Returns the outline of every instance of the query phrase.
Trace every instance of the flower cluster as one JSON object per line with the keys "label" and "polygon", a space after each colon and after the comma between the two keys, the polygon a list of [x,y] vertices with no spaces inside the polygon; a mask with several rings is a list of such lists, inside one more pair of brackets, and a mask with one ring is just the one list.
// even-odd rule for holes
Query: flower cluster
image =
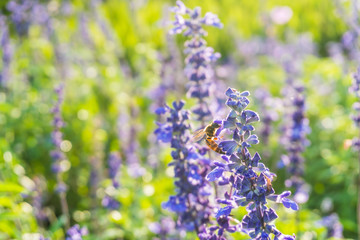
{"label": "flower cluster", "polygon": [[9,77],[10,65],[13,54],[13,50],[10,41],[9,31],[5,16],[0,15],[0,43],[2,54],[2,67],[0,71],[0,86],[2,87],[6,86],[7,81],[8,83]]}
{"label": "flower cluster", "polygon": [[[223,122],[223,128],[232,135],[232,140],[224,140],[219,143],[219,147],[226,153],[221,157],[225,162],[214,161],[216,167],[206,176],[209,181],[218,181],[218,185],[226,185],[230,184],[230,192],[226,191],[223,199],[218,199],[218,203],[226,205],[219,209],[216,215],[218,226],[210,227],[202,239],[224,239],[223,235],[225,231],[232,232],[240,230],[248,234],[253,239],[270,239],[270,235],[273,234],[275,239],[294,239],[294,237],[283,235],[271,222],[278,217],[274,209],[267,207],[267,200],[281,203],[287,208],[298,210],[297,204],[291,200],[287,198],[291,193],[288,191],[284,192],[279,195],[275,195],[271,183],[275,174],[271,172],[261,161],[260,155],[256,153],[252,156],[248,149],[254,144],[259,142],[258,137],[251,132],[255,129],[252,124],[260,120],[259,116],[256,112],[246,109],[249,103],[247,96],[250,95],[248,91],[242,92],[229,88],[226,92],[227,99],[226,104],[231,110],[227,117]],[[241,224],[238,223],[230,216],[232,209],[245,205],[248,212],[242,220]],[[231,225],[229,221],[234,221],[236,225]]]}
{"label": "flower cluster", "polygon": [[183,83],[183,78],[184,78],[181,61],[181,55],[177,46],[175,42],[174,36],[167,34],[167,44],[168,54],[163,56],[162,55],[158,56],[162,66],[160,72],[161,80],[160,84],[150,91],[149,96],[153,101],[153,108],[155,109],[165,104],[166,97],[169,92],[177,96],[183,96],[185,87]]}
{"label": "flower cluster", "polygon": [[85,227],[81,228],[80,227],[77,223],[76,225],[75,225],[68,229],[67,233],[66,240],[80,240],[84,239],[82,237],[88,234],[88,230]]}
{"label": "flower cluster", "polygon": [[360,56],[360,53],[357,46],[358,40],[359,42],[360,28],[358,22],[359,18],[358,13],[358,7],[356,2],[352,2],[350,9],[352,10],[351,13],[346,11],[343,5],[339,2],[335,5],[338,13],[344,19],[348,26],[348,30],[343,34],[340,42],[333,42],[329,44],[328,50],[330,55],[334,60],[336,62],[341,66],[344,72],[348,72],[349,68],[348,60],[357,62]]}
{"label": "flower cluster", "polygon": [[162,115],[166,114],[167,118],[165,123],[157,123],[158,127],[155,131],[158,140],[165,143],[170,143],[173,150],[171,154],[173,161],[168,165],[174,167],[174,174],[176,179],[175,184],[177,188],[177,195],[171,196],[167,202],[163,203],[163,208],[177,213],[178,217],[177,226],[188,231],[195,231],[199,234],[201,227],[209,221],[209,217],[211,213],[208,197],[211,193],[209,184],[205,179],[208,170],[209,160],[196,152],[196,150],[188,145],[189,140],[188,131],[190,127],[187,122],[189,118],[189,112],[182,109],[184,105],[183,101],[173,103],[173,109],[168,106],[159,108],[155,111],[158,115]]}
{"label": "flower cluster", "polygon": [[285,71],[288,73],[287,85],[284,90],[285,106],[289,111],[285,117],[284,133],[282,139],[282,143],[287,151],[287,155],[281,156],[280,166],[286,166],[288,172],[291,177],[285,181],[286,186],[295,190],[294,195],[295,200],[300,203],[306,202],[309,196],[309,187],[305,183],[302,177],[304,173],[304,158],[302,157],[302,153],[309,144],[306,136],[310,131],[309,122],[305,115],[305,104],[304,87],[300,84],[295,82],[293,78],[293,73],[290,67],[285,67]]}
{"label": "flower cluster", "polygon": [[286,59],[297,63],[306,56],[316,53],[316,48],[314,44],[312,39],[309,34],[303,34],[294,39],[290,38],[283,42],[271,37],[264,38],[256,37],[249,40],[237,40],[237,46],[238,50],[241,55],[247,66],[258,66],[260,63],[260,57],[265,56],[270,57],[274,62],[278,63],[282,63]]}
{"label": "flower cluster", "polygon": [[63,141],[63,135],[61,130],[64,125],[62,118],[61,111],[61,106],[63,102],[64,88],[64,84],[62,83],[54,89],[58,98],[52,110],[54,116],[53,121],[53,126],[54,128],[51,135],[53,144],[54,144],[55,148],[50,154],[52,158],[53,163],[52,164],[52,170],[56,176],[56,180],[57,184],[56,185],[55,190],[59,195],[63,214],[66,216],[66,224],[69,225],[69,213],[68,206],[66,198],[67,185],[65,183],[63,179],[63,173],[67,171],[70,167],[70,164],[65,155],[61,149],[61,145]]}
{"label": "flower cluster", "polygon": [[[353,76],[353,81],[352,86],[348,89],[355,94],[358,100],[358,101],[353,104],[353,109],[355,110],[356,114],[352,115],[351,117],[354,122],[356,126],[356,127],[360,128],[360,84],[360,68],[358,68],[356,73]],[[353,148],[358,151],[360,150],[360,140],[358,137],[354,137],[356,138],[353,138],[352,143]]]}
{"label": "flower cluster", "polygon": [[44,25],[50,21],[50,16],[46,5],[38,3],[38,0],[26,0],[18,1],[12,0],[7,3],[7,8],[11,13],[11,19],[15,26],[16,32],[21,36],[25,36],[28,34],[29,28],[33,23],[41,25]]}
{"label": "flower cluster", "polygon": [[137,137],[139,130],[139,125],[134,122],[131,125],[131,120],[138,118],[138,109],[133,105],[130,110],[132,112],[129,114],[127,108],[121,108],[117,123],[118,129],[118,138],[121,139],[121,149],[125,156],[127,164],[128,170],[129,175],[136,178],[141,176],[145,174],[145,168],[141,164],[137,151],[140,147],[138,140],[137,142]]}
{"label": "flower cluster", "polygon": [[51,135],[53,144],[54,144],[55,148],[51,153],[51,156],[53,161],[52,166],[52,170],[57,176],[57,181],[56,192],[66,192],[67,188],[66,184],[63,181],[62,177],[62,173],[66,171],[67,164],[63,164],[67,161],[64,154],[61,150],[61,144],[63,140],[63,134],[61,130],[64,124],[61,114],[61,107],[63,102],[64,86],[65,85],[61,84],[54,89],[58,98],[52,110],[53,116],[54,114],[53,125],[54,129]]}
{"label": "flower cluster", "polygon": [[[357,100],[353,105],[353,109],[354,109],[356,113],[351,116],[351,117],[357,128],[360,128],[360,67],[359,67],[356,72],[353,76],[353,81],[352,85],[349,90],[355,94],[357,99]],[[360,154],[360,139],[359,137],[354,137],[352,140],[352,148]],[[360,199],[359,197],[357,211],[358,221],[360,221]],[[359,155],[358,159],[359,167],[360,169],[360,155]],[[360,237],[360,227],[359,225],[358,231]],[[360,178],[359,176],[358,182],[360,182]],[[358,184],[358,188],[360,188],[360,184]],[[360,192],[360,189],[357,190]]]}
{"label": "flower cluster", "polygon": [[339,220],[338,214],[334,213],[328,216],[324,217],[323,217],[321,221],[319,221],[320,225],[325,226],[327,229],[327,238],[337,238],[342,239],[343,237],[343,227]]}
{"label": "flower cluster", "polygon": [[[111,186],[111,190],[115,190],[119,189],[120,185],[118,180],[120,176],[119,176],[121,164],[121,159],[118,153],[115,152],[111,152],[109,158],[108,157],[109,176],[112,182]],[[110,209],[118,209],[120,206],[120,202],[111,195],[113,191],[109,191],[109,194],[106,194],[102,201],[102,205],[107,208]]]}
{"label": "flower cluster", "polygon": [[81,35],[82,39],[86,45],[90,48],[94,48],[94,43],[90,35],[89,31],[89,27],[88,18],[84,15],[86,14],[81,14],[79,18],[79,28]]}
{"label": "flower cluster", "polygon": [[175,226],[176,228],[176,225],[172,218],[166,217],[163,218],[159,221],[161,222],[156,222],[149,224],[149,230],[155,234],[156,234],[158,238],[153,238],[153,240],[167,239],[171,240],[176,239],[178,239],[178,237],[173,237],[171,236],[175,236],[177,232]]}
{"label": "flower cluster", "polygon": [[[209,95],[210,80],[213,74],[210,64],[215,61],[220,57],[220,53],[214,53],[214,51],[211,47],[207,47],[207,42],[202,38],[208,34],[203,28],[204,25],[222,28],[222,25],[216,15],[210,12],[206,13],[204,17],[201,16],[201,8],[197,7],[193,10],[186,7],[183,2],[177,0],[177,6],[172,8],[172,10],[175,14],[174,28],[170,30],[170,34],[178,34],[183,33],[183,35],[191,38],[185,42],[185,54],[187,54],[185,72],[186,75],[190,82],[190,86],[188,92],[189,96],[198,100],[198,104],[194,107],[193,112],[197,117],[197,120],[201,121],[204,125],[204,121],[208,119],[211,114],[209,107],[205,100]],[[187,14],[188,18],[185,17]]]}
{"label": "flower cluster", "polygon": [[341,40],[341,46],[344,54],[347,54],[349,59],[356,61],[358,61],[360,52],[359,51],[357,45],[359,38],[360,32],[360,28],[358,23],[359,17],[358,8],[357,3],[353,2],[351,8],[352,9],[354,9],[351,14],[344,11],[346,10],[339,5],[337,5],[337,9],[344,19],[347,24],[349,28],[349,30],[344,33]]}

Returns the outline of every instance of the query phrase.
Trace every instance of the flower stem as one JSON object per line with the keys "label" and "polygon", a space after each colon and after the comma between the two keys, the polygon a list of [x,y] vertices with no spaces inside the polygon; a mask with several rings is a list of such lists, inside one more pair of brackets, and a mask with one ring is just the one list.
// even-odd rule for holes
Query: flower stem
{"label": "flower stem", "polygon": [[[58,193],[60,200],[61,207],[62,213],[65,217],[65,224],[66,230],[70,228],[70,220],[68,204],[66,198],[66,192],[62,192],[64,191]],[[57,176],[57,181],[58,183],[63,182],[60,173],[58,173]]]}
{"label": "flower stem", "polygon": [[66,194],[65,192],[61,192],[59,195],[61,204],[62,211],[65,217],[65,225],[66,229],[69,229],[70,227],[69,211],[67,202],[66,198]]}
{"label": "flower stem", "polygon": [[298,210],[296,213],[296,234],[299,238],[301,236],[299,235],[300,233],[300,213]]}

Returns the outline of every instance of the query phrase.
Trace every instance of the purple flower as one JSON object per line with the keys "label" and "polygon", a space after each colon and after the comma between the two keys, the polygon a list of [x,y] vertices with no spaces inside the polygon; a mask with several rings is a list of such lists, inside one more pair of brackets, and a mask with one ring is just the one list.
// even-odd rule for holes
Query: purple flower
{"label": "purple flower", "polygon": [[160,220],[160,222],[156,222],[149,224],[148,229],[155,234],[159,237],[161,237],[158,239],[171,239],[169,240],[175,239],[179,239],[179,237],[175,238],[175,236],[173,239],[172,235],[176,235],[174,234],[177,233],[176,228],[176,223],[171,218],[165,217]]}
{"label": "purple flower", "polygon": [[120,177],[116,175],[118,175],[121,164],[121,160],[120,155],[116,152],[111,152],[108,159],[109,172],[109,176],[113,181],[117,181],[117,178]]}
{"label": "purple flower", "polygon": [[262,121],[263,125],[260,131],[260,138],[262,143],[266,145],[268,144],[268,140],[272,130],[272,125],[271,127],[272,122],[276,121],[278,117],[276,111],[275,112],[274,100],[270,95],[270,94],[266,89],[260,88],[255,91],[255,96],[260,106],[260,110],[262,114]]}
{"label": "purple flower", "polygon": [[114,210],[119,209],[120,205],[120,202],[112,197],[108,195],[107,195],[103,198],[102,203],[102,205],[106,208],[112,210]]}
{"label": "purple flower", "polygon": [[185,60],[186,65],[185,70],[185,74],[190,82],[188,93],[189,97],[197,99],[197,104],[193,109],[193,113],[197,116],[196,119],[204,125],[204,121],[208,119],[211,115],[209,105],[205,99],[209,97],[209,89],[211,84],[210,80],[214,74],[210,64],[214,62],[220,57],[220,53],[215,53],[211,47],[207,47],[206,42],[203,38],[207,33],[203,28],[204,25],[222,28],[222,25],[216,14],[210,13],[206,13],[204,17],[201,16],[201,8],[197,7],[194,9],[190,9],[185,6],[183,2],[177,0],[177,6],[170,9],[175,13],[175,20],[173,23],[174,28],[170,30],[170,34],[182,34],[190,38],[185,44],[186,49],[184,51],[187,56]]}
{"label": "purple flower", "polygon": [[[303,203],[309,198],[307,197],[303,197],[304,193],[307,196],[309,195],[309,189],[302,178],[304,173],[304,160],[302,156],[302,153],[309,144],[306,135],[310,132],[309,121],[305,115],[305,101],[304,88],[300,83],[296,83],[294,79],[294,74],[288,67],[284,67],[288,77],[284,91],[284,104],[288,112],[286,113],[284,121],[283,134],[281,141],[287,151],[286,155],[282,156],[279,166],[286,166],[286,168],[290,177],[286,181],[286,186],[295,190],[294,197],[299,203]],[[292,63],[288,62],[289,66]]]}
{"label": "purple flower", "polygon": [[224,198],[216,200],[225,206],[219,209],[216,215],[218,226],[212,226],[206,230],[203,239],[221,239],[224,231],[231,232],[236,231],[241,225],[229,225],[229,222],[232,218],[231,213],[232,209],[242,206],[246,206],[248,214],[244,216],[241,223],[243,231],[247,232],[252,239],[270,239],[270,234],[274,235],[274,239],[278,239],[285,236],[271,223],[278,217],[274,209],[267,207],[267,200],[271,200],[282,204],[286,207],[294,210],[298,210],[298,204],[287,198],[291,192],[285,192],[279,195],[275,195],[271,182],[275,174],[271,172],[261,161],[260,155],[256,153],[252,156],[248,148],[259,142],[257,136],[251,132],[255,129],[251,124],[261,120],[256,112],[246,109],[250,101],[248,100],[249,92],[239,92],[235,89],[229,88],[226,92],[228,99],[225,104],[231,109],[229,114],[224,121],[224,126],[231,134],[232,140],[224,140],[220,142],[219,147],[228,155],[224,157],[225,163],[220,164],[211,172],[206,176],[209,180],[222,182],[225,175],[231,191],[225,192]]}
{"label": "purple flower", "polygon": [[66,236],[66,240],[80,240],[84,239],[82,237],[88,234],[88,230],[85,227],[81,228],[80,227],[77,223],[76,225],[75,225],[68,229]]}
{"label": "purple flower", "polygon": [[[60,167],[60,162],[66,158],[60,147],[61,143],[63,140],[63,135],[61,131],[61,130],[64,125],[61,114],[61,106],[63,102],[63,94],[64,84],[62,83],[57,87],[55,88],[55,92],[57,97],[57,101],[55,103],[54,107],[52,108],[53,118],[53,126],[54,128],[52,133],[51,134],[52,141],[54,145],[55,148],[50,154],[53,160],[52,169],[53,172],[57,174],[61,174],[65,170]],[[67,188],[61,187],[61,189],[65,189]],[[62,180],[61,176],[59,179]]]}
{"label": "purple flower", "polygon": [[13,54],[13,50],[10,41],[9,31],[5,16],[0,15],[0,45],[2,49],[2,67],[0,71],[0,86],[5,87],[9,79],[10,66]]}
{"label": "purple flower", "polygon": [[247,66],[259,65],[259,57],[262,56],[270,57],[272,61],[282,63],[284,59],[292,61],[305,58],[304,56],[314,53],[316,49],[314,43],[309,34],[301,34],[303,35],[298,35],[295,41],[291,41],[287,40],[286,43],[281,42],[274,38],[269,37],[267,38],[261,38],[257,37],[249,40],[245,40],[241,39],[237,41],[237,45],[240,53],[244,59]]}
{"label": "purple flower", "polygon": [[330,238],[343,238],[343,227],[339,220],[338,214],[334,213],[330,215],[322,218],[322,220],[318,222],[318,223],[327,228],[327,237]]}
{"label": "purple flower", "polygon": [[130,115],[127,109],[122,108],[118,120],[118,137],[121,143],[122,152],[124,152],[127,165],[127,168],[129,175],[136,178],[144,175],[146,170],[142,167],[138,154],[139,150],[141,146],[138,141],[137,137],[139,130],[139,126],[135,123],[130,124],[132,120],[130,119],[135,119],[138,117],[139,111],[136,106],[131,106],[130,111]]}
{"label": "purple flower", "polygon": [[11,14],[11,19],[15,26],[16,32],[17,30],[18,35],[23,36],[27,35],[30,27],[33,24],[46,25],[50,20],[50,16],[47,10],[47,5],[41,4],[36,0],[23,0],[19,1],[11,0],[6,5]]}
{"label": "purple flower", "polygon": [[[116,152],[111,152],[108,159],[109,176],[111,180],[112,184],[111,185],[115,190],[120,188],[119,178],[120,179],[119,173],[120,175],[121,160],[120,155]],[[118,209],[120,207],[120,203],[114,196],[107,194],[106,194],[102,201],[102,205],[106,208],[112,210]]]}
{"label": "purple flower", "polygon": [[195,231],[199,234],[201,226],[209,221],[209,217],[211,213],[208,197],[210,195],[209,188],[209,184],[205,179],[208,169],[208,160],[196,152],[194,148],[189,146],[189,124],[187,123],[189,119],[189,113],[183,109],[184,101],[173,102],[173,109],[167,106],[160,111],[156,111],[161,115],[166,116],[166,123],[158,123],[159,128],[154,131],[158,137],[168,134],[170,128],[171,132],[170,144],[172,149],[171,155],[173,160],[169,165],[174,167],[175,183],[176,189],[176,195],[170,197],[168,201],[162,204],[163,208],[177,213],[178,218],[177,222],[180,229],[184,229],[188,231]]}
{"label": "purple flower", "polygon": [[69,213],[68,206],[66,198],[66,193],[68,189],[66,184],[63,179],[63,173],[68,170],[62,167],[63,166],[62,161],[68,161],[65,155],[61,149],[61,144],[63,140],[63,136],[61,131],[64,124],[61,113],[61,106],[63,102],[64,84],[60,82],[60,85],[54,89],[57,97],[57,99],[52,110],[53,116],[54,116],[53,121],[53,130],[51,135],[54,146],[54,150],[51,151],[50,155],[52,158],[52,164],[51,169],[56,177],[56,181],[55,192],[59,195],[61,203],[62,212],[66,217],[66,223],[68,226],[69,220]]}

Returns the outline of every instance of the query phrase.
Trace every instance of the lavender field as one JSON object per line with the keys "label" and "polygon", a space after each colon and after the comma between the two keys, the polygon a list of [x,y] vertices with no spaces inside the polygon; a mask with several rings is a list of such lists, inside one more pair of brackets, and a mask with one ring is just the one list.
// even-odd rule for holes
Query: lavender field
{"label": "lavender field", "polygon": [[148,0],[2,0],[0,7],[0,239],[39,240],[83,240],[139,239],[170,240],[185,239],[216,240],[249,239],[265,240],[360,239],[360,2],[356,0],[259,0],[188,1]]}

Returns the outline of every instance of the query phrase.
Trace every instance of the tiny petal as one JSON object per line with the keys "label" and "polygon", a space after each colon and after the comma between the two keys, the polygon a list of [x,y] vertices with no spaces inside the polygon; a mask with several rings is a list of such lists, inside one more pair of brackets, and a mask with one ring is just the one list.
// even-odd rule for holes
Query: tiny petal
{"label": "tiny petal", "polygon": [[235,150],[239,147],[237,143],[238,142],[236,142],[232,140],[228,140],[226,141],[222,141],[219,145],[220,148],[223,149],[224,152],[226,152],[226,155],[230,155],[235,152]]}
{"label": "tiny petal", "polygon": [[246,119],[246,123],[257,122],[255,121],[260,121],[260,117],[259,116],[256,112],[249,110],[245,110],[244,113],[245,111]]}
{"label": "tiny petal", "polygon": [[214,181],[221,177],[224,171],[224,169],[220,167],[217,167],[211,171],[206,177],[207,180],[210,181]]}
{"label": "tiny petal", "polygon": [[250,144],[258,144],[259,142],[258,137],[255,135],[251,135],[246,141]]}
{"label": "tiny petal", "polygon": [[220,209],[217,213],[215,217],[218,218],[222,216],[229,216],[231,212],[232,208],[231,206],[227,206],[225,207]]}
{"label": "tiny petal", "polygon": [[290,208],[296,211],[297,210],[299,209],[297,204],[293,201],[289,199],[285,198],[282,199],[282,203],[286,208]]}

